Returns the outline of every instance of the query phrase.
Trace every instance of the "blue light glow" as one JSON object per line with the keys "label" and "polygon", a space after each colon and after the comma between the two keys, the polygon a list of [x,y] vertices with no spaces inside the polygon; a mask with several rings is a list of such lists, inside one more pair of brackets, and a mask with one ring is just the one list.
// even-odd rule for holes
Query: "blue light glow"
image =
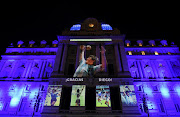
{"label": "blue light glow", "polygon": [[164,87],[161,87],[160,89],[162,96],[166,97],[167,98],[171,97],[170,96],[168,88]]}
{"label": "blue light glow", "polygon": [[150,87],[144,87],[144,91],[148,96],[153,97],[152,90]]}
{"label": "blue light glow", "polygon": [[0,101],[0,111],[4,110],[3,109],[3,105]]}
{"label": "blue light glow", "polygon": [[177,92],[180,97],[180,86],[177,86],[176,89]]}
{"label": "blue light glow", "polygon": [[70,29],[71,31],[80,30],[81,29],[81,25],[79,24],[75,24],[77,25],[73,25]]}
{"label": "blue light glow", "polygon": [[16,107],[19,103],[20,99],[19,97],[13,97],[10,102],[10,106],[12,107]]}
{"label": "blue light glow", "polygon": [[7,60],[10,61],[16,61],[14,60]]}
{"label": "blue light glow", "polygon": [[101,24],[102,30],[113,30],[111,26],[108,24]]}
{"label": "blue light glow", "polygon": [[[81,29],[81,24],[77,24],[73,25],[70,29],[72,31],[77,31]],[[111,26],[108,24],[101,24],[102,31],[103,30],[113,30]]]}

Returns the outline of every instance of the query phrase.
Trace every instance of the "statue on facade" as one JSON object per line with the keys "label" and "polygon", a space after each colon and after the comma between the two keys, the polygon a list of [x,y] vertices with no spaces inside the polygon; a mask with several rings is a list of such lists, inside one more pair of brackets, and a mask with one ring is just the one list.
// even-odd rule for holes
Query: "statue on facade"
{"label": "statue on facade", "polygon": [[160,63],[158,68],[160,75],[161,78],[163,78],[167,77],[166,72],[165,66],[164,66]]}
{"label": "statue on facade", "polygon": [[145,68],[147,78],[152,78],[153,77],[151,71],[152,73],[152,69],[149,65],[145,65],[144,70]]}
{"label": "statue on facade", "polygon": [[12,65],[10,64],[6,66],[4,71],[3,72],[3,78],[7,78],[8,77],[10,72],[11,72],[12,68]]}
{"label": "statue on facade", "polygon": [[132,62],[132,64],[130,66],[131,77],[136,78],[138,77],[137,72],[137,67],[135,66],[135,62]]}
{"label": "statue on facade", "polygon": [[172,68],[174,72],[176,75],[176,77],[180,77],[180,65],[178,64],[175,63],[177,62],[173,62],[171,61]]}
{"label": "statue on facade", "polygon": [[51,76],[51,74],[53,71],[53,69],[52,64],[49,64],[46,68],[46,76],[47,78]]}
{"label": "statue on facade", "polygon": [[39,67],[37,63],[35,63],[34,68],[33,66],[32,71],[31,78],[37,78],[38,76]]}
{"label": "statue on facade", "polygon": [[24,73],[25,67],[23,63],[21,66],[17,68],[16,72],[15,77],[19,78],[22,77],[23,71]]}

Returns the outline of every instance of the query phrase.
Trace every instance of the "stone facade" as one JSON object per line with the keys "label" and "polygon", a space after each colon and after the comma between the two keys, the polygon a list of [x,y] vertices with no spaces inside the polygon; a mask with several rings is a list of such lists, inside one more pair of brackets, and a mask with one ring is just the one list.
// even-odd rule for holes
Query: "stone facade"
{"label": "stone facade", "polygon": [[[180,104],[178,100],[180,99],[180,83],[179,79],[180,75],[180,61],[179,48],[174,43],[170,43],[166,40],[129,40],[125,39],[125,35],[121,34],[119,30],[111,27],[110,25],[101,23],[97,20],[93,18],[89,18],[80,24],[73,25],[70,30],[66,30],[62,34],[57,36],[57,40],[49,41],[48,40],[36,41],[31,40],[30,42],[18,41],[16,45],[11,44],[7,49],[0,62],[0,116],[40,116],[44,117],[61,116],[108,116],[106,117],[115,116],[119,117],[128,116],[137,116],[141,117],[152,116],[180,116]],[[91,55],[96,55],[96,60],[94,66],[99,65],[102,67],[104,64],[102,48],[105,48],[105,62],[106,67],[101,71],[92,76],[86,77],[73,77],[80,64],[82,52],[82,45],[92,48],[86,50],[84,54],[85,60]],[[84,106],[71,106],[73,92],[73,86],[83,86],[82,91],[85,91],[84,97],[85,101]],[[112,103],[107,107],[98,107],[97,103],[97,99],[101,101],[100,95],[97,91],[97,86],[104,86],[109,87],[105,92],[101,91],[106,100],[106,104]],[[111,97],[107,100],[107,96]]]}

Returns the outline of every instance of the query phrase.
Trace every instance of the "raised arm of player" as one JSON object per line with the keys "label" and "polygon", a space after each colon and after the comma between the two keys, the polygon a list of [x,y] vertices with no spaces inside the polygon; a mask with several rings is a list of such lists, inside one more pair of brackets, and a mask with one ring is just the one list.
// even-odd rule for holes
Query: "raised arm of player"
{"label": "raised arm of player", "polygon": [[82,61],[80,60],[84,59],[84,54],[86,47],[83,45],[81,45],[80,48],[81,49],[79,61]]}
{"label": "raised arm of player", "polygon": [[84,85],[80,92],[80,96],[82,92],[83,91],[85,87]]}

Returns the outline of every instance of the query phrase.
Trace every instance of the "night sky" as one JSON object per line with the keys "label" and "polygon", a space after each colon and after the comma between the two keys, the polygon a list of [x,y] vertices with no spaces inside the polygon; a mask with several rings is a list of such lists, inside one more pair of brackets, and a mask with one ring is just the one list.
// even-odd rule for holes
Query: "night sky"
{"label": "night sky", "polygon": [[37,3],[29,2],[24,3],[20,2],[9,2],[7,3],[2,3],[0,9],[0,37],[1,41],[0,45],[1,47],[0,54],[3,54],[5,52],[5,48],[13,41],[16,45],[18,40],[53,40],[57,39],[55,35],[61,35],[62,30],[68,29],[74,24],[80,23],[87,18],[91,17],[95,18],[101,22],[109,24],[114,28],[118,28],[121,32],[121,34],[125,34],[127,39],[166,39],[169,41],[174,41],[176,45],[180,45],[179,38],[179,24],[180,18],[178,18],[180,14],[179,11],[179,7],[177,3],[164,3],[166,2],[159,3],[153,2],[141,3],[133,2],[124,3],[120,1],[114,2],[106,2],[99,3],[91,1],[84,1],[84,3],[73,2],[69,1],[60,3],[51,3],[47,2]]}

